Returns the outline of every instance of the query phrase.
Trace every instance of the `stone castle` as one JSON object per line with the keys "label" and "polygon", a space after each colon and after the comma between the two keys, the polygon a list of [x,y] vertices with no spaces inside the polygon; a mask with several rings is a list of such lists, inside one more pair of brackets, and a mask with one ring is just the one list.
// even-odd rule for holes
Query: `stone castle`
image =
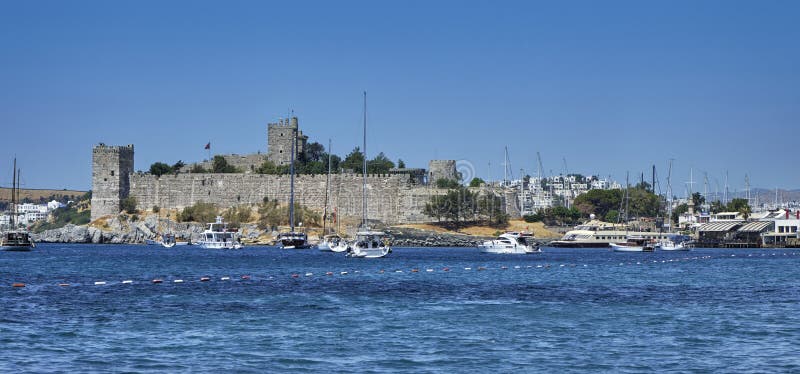
{"label": "stone castle", "polygon": [[[267,159],[278,165],[291,163],[291,146],[296,143],[298,155],[304,151],[308,138],[299,130],[297,116],[267,125],[268,154],[224,155],[227,161],[244,172],[240,173],[185,173],[157,175],[134,171],[134,145],[111,146],[100,143],[93,148],[92,195],[91,219],[119,214],[121,199],[134,196],[139,210],[148,210],[157,207],[169,209],[181,209],[199,202],[213,203],[222,208],[260,203],[265,198],[288,203],[290,191],[290,175],[264,175],[253,172]],[[392,169],[389,174],[367,175],[368,218],[390,224],[428,222],[433,219],[422,212],[431,196],[446,192],[431,186],[439,178],[459,179],[455,160],[431,160],[427,171],[423,169]],[[331,174],[329,208],[337,211],[340,217],[359,218],[362,212],[362,173]],[[295,175],[295,202],[322,213],[324,206],[327,175]]]}

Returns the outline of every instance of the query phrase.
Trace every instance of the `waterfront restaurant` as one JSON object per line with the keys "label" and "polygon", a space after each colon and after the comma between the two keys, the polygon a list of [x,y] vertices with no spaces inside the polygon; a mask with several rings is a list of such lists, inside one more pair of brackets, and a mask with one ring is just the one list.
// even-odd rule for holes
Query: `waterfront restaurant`
{"label": "waterfront restaurant", "polygon": [[[800,233],[800,211],[795,213],[795,218],[776,219],[775,221],[774,232],[763,233],[762,238],[765,246],[776,247],[796,246],[800,244],[800,236],[797,234]],[[788,217],[789,213],[787,212],[786,216]]]}

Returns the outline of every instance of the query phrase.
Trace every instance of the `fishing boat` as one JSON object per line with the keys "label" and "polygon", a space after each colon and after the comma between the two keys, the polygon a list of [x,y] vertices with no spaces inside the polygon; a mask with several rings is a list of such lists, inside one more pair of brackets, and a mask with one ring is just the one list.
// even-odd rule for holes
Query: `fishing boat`
{"label": "fishing boat", "polygon": [[208,223],[207,229],[203,231],[201,240],[197,242],[197,245],[206,249],[240,249],[242,246],[238,239],[238,230],[232,229],[228,229],[221,216],[217,216],[215,223]]}
{"label": "fishing boat", "polygon": [[281,249],[305,249],[312,248],[308,242],[307,234],[304,232],[295,231],[294,202],[294,190],[295,168],[295,163],[297,143],[297,135],[296,130],[292,134],[292,147],[290,169],[290,190],[289,213],[289,217],[290,231],[278,234],[276,242],[277,241]]}
{"label": "fishing boat", "polygon": [[653,252],[655,249],[655,243],[653,240],[649,239],[639,236],[629,236],[625,242],[619,243],[608,243],[614,252]]}
{"label": "fishing boat", "polygon": [[16,164],[16,157],[13,164],[14,172],[13,170],[11,197],[10,212],[9,229],[3,232],[2,237],[0,237],[0,250],[7,251],[15,251],[24,252],[31,251],[36,245],[30,237],[30,233],[26,229],[17,227],[17,222],[16,218],[18,214],[17,209],[17,202],[19,194],[20,177],[20,173],[17,169]]}
{"label": "fishing boat", "polygon": [[523,254],[540,253],[541,251],[538,245],[534,242],[532,233],[512,232],[507,232],[497,237],[496,239],[485,241],[477,247],[483,253],[506,254]]}
{"label": "fishing boat", "polygon": [[692,239],[688,236],[684,235],[669,235],[668,238],[660,241],[655,244],[655,249],[661,251],[690,251],[690,246],[686,244]]}
{"label": "fishing boat", "polygon": [[346,256],[357,258],[379,258],[387,256],[392,251],[388,235],[384,232],[372,230],[368,225],[367,208],[368,204],[366,179],[367,171],[367,153],[366,140],[367,118],[366,91],[364,93],[364,107],[363,130],[363,173],[362,196],[362,219],[361,226],[356,235],[355,241],[350,246],[347,250]]}

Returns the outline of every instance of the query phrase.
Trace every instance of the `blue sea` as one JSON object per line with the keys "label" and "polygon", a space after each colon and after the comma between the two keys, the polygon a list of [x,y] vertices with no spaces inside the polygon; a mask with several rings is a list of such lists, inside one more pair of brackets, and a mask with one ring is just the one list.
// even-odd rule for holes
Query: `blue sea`
{"label": "blue sea", "polygon": [[340,254],[252,247],[237,251],[205,250],[194,247],[163,248],[154,246],[42,244],[30,253],[0,252],[0,373],[93,372],[436,372],[447,373],[476,372],[729,372],[733,373],[800,372],[800,249],[731,250],[704,249],[675,253],[614,253],[604,249],[547,249],[536,255],[483,255],[473,248],[396,248],[389,258],[369,260],[347,258]]}

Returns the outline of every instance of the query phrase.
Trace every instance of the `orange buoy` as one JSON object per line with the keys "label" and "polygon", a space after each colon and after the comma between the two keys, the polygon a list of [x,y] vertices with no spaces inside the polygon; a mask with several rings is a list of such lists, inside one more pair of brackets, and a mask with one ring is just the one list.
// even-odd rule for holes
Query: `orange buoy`
{"label": "orange buoy", "polygon": [[241,279],[245,280],[249,280],[250,278],[250,276],[248,275],[245,275],[241,276]]}
{"label": "orange buoy", "polygon": [[446,272],[450,270],[448,267],[446,267],[442,269],[444,270],[442,271],[446,271]]}
{"label": "orange buoy", "polygon": [[292,274],[291,277],[293,278],[297,278],[300,276],[297,274]]}
{"label": "orange buoy", "polygon": [[210,278],[208,277],[201,277],[200,280],[202,282],[206,282],[210,280]]}
{"label": "orange buoy", "polygon": [[420,271],[417,269],[412,269],[411,272],[414,273],[416,273]]}
{"label": "orange buoy", "polygon": [[332,276],[333,274],[333,272],[329,272],[331,271],[327,272],[326,273],[327,276]]}
{"label": "orange buoy", "polygon": [[161,279],[154,279],[153,278],[152,283],[155,284],[163,283],[163,280]]}
{"label": "orange buoy", "polygon": [[61,287],[67,287],[71,285],[67,283],[61,283],[57,285]]}
{"label": "orange buoy", "polygon": [[481,271],[486,270],[486,268],[484,267],[478,267],[478,269],[476,270]]}
{"label": "orange buoy", "polygon": [[14,283],[13,282],[12,287],[17,288],[21,288],[27,286],[23,283]]}

